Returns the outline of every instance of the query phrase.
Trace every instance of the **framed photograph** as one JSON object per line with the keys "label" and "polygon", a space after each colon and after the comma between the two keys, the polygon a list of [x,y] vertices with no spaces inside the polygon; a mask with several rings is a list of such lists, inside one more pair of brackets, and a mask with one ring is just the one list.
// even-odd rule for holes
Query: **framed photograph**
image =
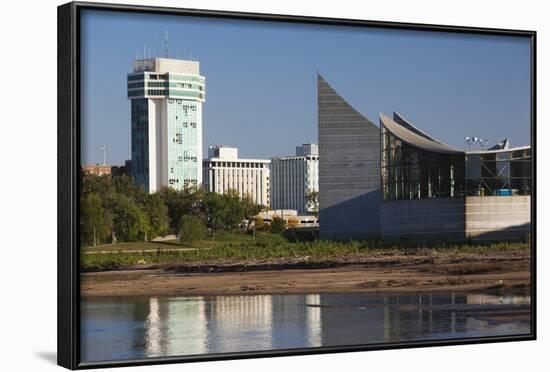
{"label": "framed photograph", "polygon": [[494,29],[90,3],[69,3],[58,7],[58,364],[72,369],[509,341],[536,339],[535,257],[536,195],[536,32]]}

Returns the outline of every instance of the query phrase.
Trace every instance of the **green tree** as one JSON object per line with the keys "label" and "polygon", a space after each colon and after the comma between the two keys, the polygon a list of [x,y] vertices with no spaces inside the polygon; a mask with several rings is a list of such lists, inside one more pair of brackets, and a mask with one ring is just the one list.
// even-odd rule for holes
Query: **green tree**
{"label": "green tree", "polygon": [[145,202],[145,211],[149,220],[149,233],[148,238],[153,239],[158,236],[164,236],[168,233],[169,227],[168,209],[164,203],[164,201],[159,193],[148,195],[147,199]]}
{"label": "green tree", "polygon": [[286,227],[286,222],[283,218],[275,216],[272,220],[271,223],[271,232],[275,234],[281,234],[285,231]]}
{"label": "green tree", "polygon": [[319,192],[317,191],[312,191],[307,194],[307,203],[308,209],[310,209],[315,216],[318,217],[319,213]]}
{"label": "green tree", "polygon": [[171,231],[175,232],[179,231],[179,226],[180,220],[183,215],[192,215],[200,217],[203,209],[202,204],[203,192],[200,190],[193,190],[187,189],[179,191],[169,188],[164,188],[160,191],[160,195],[164,202],[168,210],[169,224]]}
{"label": "green tree", "polygon": [[199,217],[190,215],[183,215],[180,220],[179,237],[181,244],[186,244],[191,245],[204,239],[207,233],[205,224],[203,220]]}
{"label": "green tree", "polygon": [[91,245],[95,246],[99,243],[104,242],[110,234],[111,224],[110,214],[104,209],[101,197],[97,193],[93,192],[88,194],[81,199],[80,212],[80,229],[81,245]]}
{"label": "green tree", "polygon": [[134,200],[141,205],[145,205],[147,201],[149,195],[142,186],[138,186],[134,185],[132,178],[125,175],[120,176],[116,176],[112,178],[113,187],[116,193],[124,195],[129,198]]}
{"label": "green tree", "polygon": [[243,217],[247,219],[250,219],[257,215],[262,209],[262,206],[255,203],[250,195],[246,194],[241,200],[241,206]]}
{"label": "green tree", "polygon": [[91,193],[95,193],[105,200],[107,198],[111,196],[115,191],[112,178],[108,175],[103,175],[101,176],[88,173],[81,170],[81,189],[80,187],[81,195],[84,197]]}
{"label": "green tree", "polygon": [[133,200],[125,195],[120,194],[116,194],[109,200],[109,209],[111,210],[113,217],[113,234],[117,240],[128,241],[135,241],[139,239],[147,240],[147,236],[150,230],[149,220],[144,209]]}
{"label": "green tree", "polygon": [[225,223],[225,229],[230,230],[235,228],[239,226],[239,225],[245,217],[245,211],[241,199],[237,190],[230,189],[226,193],[222,195],[223,205],[224,203]]}
{"label": "green tree", "polygon": [[221,195],[216,193],[207,193],[204,198],[203,202],[205,215],[208,222],[208,227],[214,230],[230,230],[236,228],[244,218],[243,210],[238,193],[230,189],[226,194]]}

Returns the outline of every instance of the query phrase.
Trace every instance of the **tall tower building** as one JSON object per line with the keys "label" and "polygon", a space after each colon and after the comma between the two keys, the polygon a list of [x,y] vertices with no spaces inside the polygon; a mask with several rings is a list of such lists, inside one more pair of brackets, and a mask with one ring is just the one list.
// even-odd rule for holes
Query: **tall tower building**
{"label": "tall tower building", "polygon": [[202,104],[205,100],[205,78],[200,75],[199,62],[164,58],[148,58],[134,61],[133,72],[128,74],[128,97],[131,101],[131,136],[132,166],[131,173],[136,184],[144,187],[145,191],[153,193],[165,186],[180,190],[200,186],[202,182]]}

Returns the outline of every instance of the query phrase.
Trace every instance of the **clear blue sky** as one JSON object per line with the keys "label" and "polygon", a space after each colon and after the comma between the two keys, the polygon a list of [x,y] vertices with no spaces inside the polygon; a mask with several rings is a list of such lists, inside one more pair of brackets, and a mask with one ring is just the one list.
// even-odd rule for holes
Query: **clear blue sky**
{"label": "clear blue sky", "polygon": [[126,91],[127,77],[138,49],[142,55],[144,44],[159,56],[163,56],[165,31],[169,32],[170,56],[200,60],[201,75],[206,77],[206,101],[204,105],[203,128],[204,149],[213,144],[238,146],[241,157],[262,158],[294,154],[295,145],[317,141],[316,70],[352,105],[377,125],[380,111],[388,115],[397,110],[421,129],[450,145],[465,149],[464,136],[486,137],[492,144],[508,136],[513,146],[530,144],[530,44],[527,38],[486,36],[331,26],[303,25],[267,22],[85,11],[82,22],[82,163],[102,162],[101,144],[107,143],[109,164],[121,164],[130,157],[130,105]]}

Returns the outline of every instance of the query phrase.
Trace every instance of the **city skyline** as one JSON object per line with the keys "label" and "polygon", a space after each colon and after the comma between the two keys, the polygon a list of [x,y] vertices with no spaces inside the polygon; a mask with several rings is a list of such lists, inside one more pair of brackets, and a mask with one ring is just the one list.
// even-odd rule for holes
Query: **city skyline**
{"label": "city skyline", "polygon": [[445,142],[458,148],[467,149],[464,136],[486,137],[491,145],[507,137],[513,146],[530,145],[530,77],[529,42],[520,38],[435,33],[336,26],[298,25],[281,23],[132,14],[86,11],[83,16],[82,49],[82,163],[102,163],[103,155],[100,146],[106,143],[108,164],[121,164],[130,157],[130,108],[126,96],[126,77],[139,49],[162,57],[165,31],[169,34],[170,56],[198,60],[208,85],[208,100],[204,107],[203,153],[211,145],[238,146],[243,157],[262,158],[291,155],[296,145],[303,143],[318,143],[316,123],[316,71],[320,71],[335,88],[346,92],[345,98],[378,126],[378,114],[399,111],[419,127]]}

